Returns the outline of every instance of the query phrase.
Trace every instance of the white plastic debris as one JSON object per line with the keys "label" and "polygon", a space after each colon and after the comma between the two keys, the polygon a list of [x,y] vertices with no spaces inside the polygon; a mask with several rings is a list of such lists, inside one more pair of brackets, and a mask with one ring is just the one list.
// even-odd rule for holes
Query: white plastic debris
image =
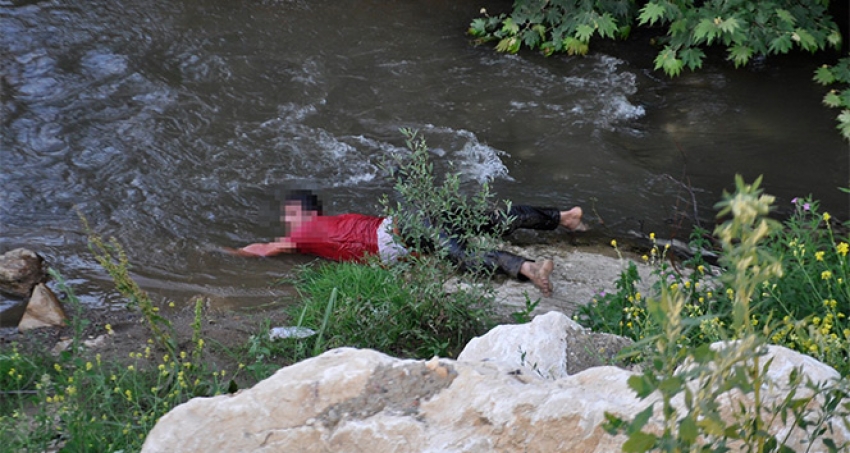
{"label": "white plastic debris", "polygon": [[284,326],[282,327],[275,327],[270,329],[269,333],[270,339],[274,340],[274,339],[297,338],[306,338],[316,334],[316,332],[309,328],[296,326]]}

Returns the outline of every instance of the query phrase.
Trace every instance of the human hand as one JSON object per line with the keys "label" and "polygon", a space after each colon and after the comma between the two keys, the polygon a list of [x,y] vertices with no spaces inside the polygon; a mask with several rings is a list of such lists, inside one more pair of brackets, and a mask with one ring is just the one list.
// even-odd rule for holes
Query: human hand
{"label": "human hand", "polygon": [[249,252],[243,249],[239,248],[224,247],[220,247],[218,250],[225,253],[236,256],[242,256],[247,257],[258,256],[257,254]]}

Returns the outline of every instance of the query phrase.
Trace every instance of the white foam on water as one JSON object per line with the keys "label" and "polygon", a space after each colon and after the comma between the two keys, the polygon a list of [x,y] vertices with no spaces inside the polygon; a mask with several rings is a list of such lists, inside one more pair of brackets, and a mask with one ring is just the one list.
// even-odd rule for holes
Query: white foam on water
{"label": "white foam on water", "polygon": [[467,130],[429,125],[423,126],[420,130],[426,139],[426,143],[437,142],[443,145],[430,148],[434,153],[452,165],[454,169],[463,178],[481,183],[493,181],[497,178],[512,181],[509,171],[501,159],[506,153],[481,142],[473,132]]}
{"label": "white foam on water", "polygon": [[595,128],[611,130],[618,127],[617,122],[636,119],[646,114],[642,106],[633,104],[628,98],[637,92],[637,79],[634,73],[622,68],[624,61],[607,55],[591,55],[583,57],[563,57],[567,65],[541,65],[518,56],[505,57],[495,60],[487,59],[486,64],[503,66],[494,72],[495,76],[510,80],[522,77],[522,84],[515,92],[506,94],[510,111],[514,114],[534,114],[537,118],[559,121],[572,126],[591,125]]}
{"label": "white foam on water", "polygon": [[[238,172],[245,178],[256,179],[256,168],[262,168],[263,174],[260,178],[264,184],[281,183],[295,175],[304,180],[319,181],[322,187],[351,187],[374,181],[381,173],[382,164],[390,162],[393,155],[406,154],[410,151],[390,143],[360,135],[338,136],[325,129],[305,124],[306,120],[318,111],[313,105],[288,104],[279,107],[278,116],[253,126],[247,125],[229,145],[246,150]],[[421,132],[434,156],[438,171],[454,170],[460,173],[462,179],[484,183],[498,178],[512,180],[501,158],[505,153],[481,142],[471,131],[427,124],[413,127]]]}

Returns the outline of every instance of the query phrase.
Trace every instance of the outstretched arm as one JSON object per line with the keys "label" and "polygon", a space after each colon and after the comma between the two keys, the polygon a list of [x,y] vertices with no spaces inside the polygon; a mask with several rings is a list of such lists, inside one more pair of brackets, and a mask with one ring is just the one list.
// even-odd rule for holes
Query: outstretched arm
{"label": "outstretched arm", "polygon": [[242,248],[236,249],[225,248],[225,251],[232,254],[240,256],[256,256],[265,257],[277,255],[283,253],[290,253],[296,251],[296,245],[287,238],[278,238],[278,241],[267,243],[257,243],[251,244]]}

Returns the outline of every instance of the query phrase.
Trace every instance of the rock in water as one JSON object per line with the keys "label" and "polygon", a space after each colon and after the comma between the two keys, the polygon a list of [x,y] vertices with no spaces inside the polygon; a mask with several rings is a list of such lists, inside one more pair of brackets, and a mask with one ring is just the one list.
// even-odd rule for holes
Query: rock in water
{"label": "rock in water", "polygon": [[40,282],[35,288],[26,309],[25,313],[18,325],[19,332],[43,327],[64,326],[66,318],[64,310],[58,299],[48,287]]}
{"label": "rock in water", "polygon": [[43,258],[34,252],[23,248],[19,248],[8,252],[0,256],[0,292],[16,297],[25,298],[29,296],[36,285],[46,280],[46,274],[43,268]]}

